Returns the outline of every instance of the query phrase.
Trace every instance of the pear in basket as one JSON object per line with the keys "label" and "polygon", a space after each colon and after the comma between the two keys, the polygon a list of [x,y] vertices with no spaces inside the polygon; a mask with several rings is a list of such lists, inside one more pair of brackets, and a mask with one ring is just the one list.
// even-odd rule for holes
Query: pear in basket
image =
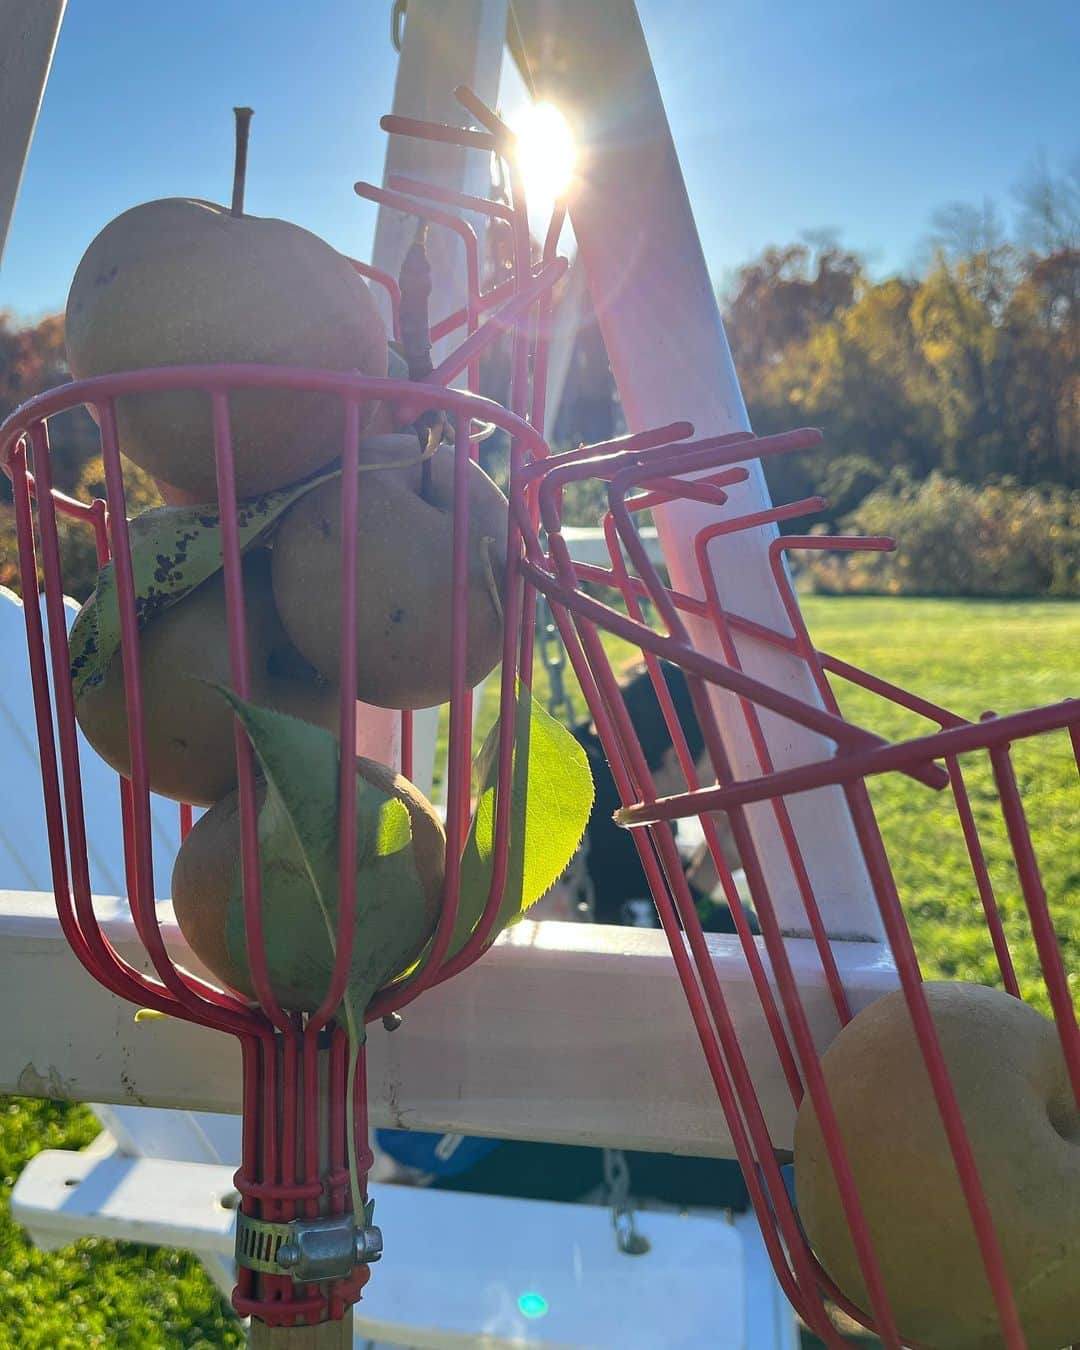
{"label": "pear in basket", "polygon": [[[1029,1350],[1057,1350],[1080,1339],[1080,1118],[1054,1022],[1023,1002],[982,984],[926,983],[925,992],[991,1214]],[[822,1067],[900,1336],[939,1350],[993,1350],[1005,1343],[977,1240],[904,995],[896,991],[875,1001],[848,1024],[822,1056]],[[800,1108],[795,1131],[795,1178],[800,1220],[818,1259],[846,1296],[869,1313],[869,1299],[826,1152],[818,1117],[807,1093]]]}
{"label": "pear in basket", "polygon": [[[151,618],[139,634],[140,668],[149,786],[155,793],[197,805],[212,805],[235,787],[237,779],[232,712],[213,686],[232,684],[223,572],[219,570],[182,599]],[[292,646],[275,611],[271,590],[271,564],[268,550],[257,547],[243,558],[243,580],[252,699],[330,729],[336,728],[338,716],[336,685],[316,672]],[[76,682],[75,714],[85,737],[102,758],[120,773],[130,777],[131,764],[122,652],[116,651],[99,681]],[[94,595],[78,614],[72,632],[73,651],[80,646],[83,627],[94,624]]]}
{"label": "pear in basket", "polygon": [[[445,836],[441,821],[426,797],[405,777],[374,761],[357,756],[357,857],[353,954],[349,983],[360,1004],[419,956],[438,919],[445,864]],[[337,887],[328,887],[329,916],[323,914],[308,872],[295,866],[294,840],[285,813],[264,812],[266,786],[260,782],[258,792],[263,932],[271,986],[281,1005],[291,1011],[317,1010],[330,984],[335,947],[327,932],[338,933]],[[172,898],[177,921],[192,950],[219,981],[249,996],[254,995],[239,886],[241,845],[238,792],[231,793],[198,820],[177,854],[172,881]],[[399,836],[388,842],[388,830]]]}
{"label": "pear in basket", "polygon": [[[449,700],[453,620],[452,537],[455,457],[467,451],[443,444],[423,466],[415,434],[373,436],[362,445],[358,509],[357,698],[367,703],[393,708],[423,708]],[[328,678],[336,678],[340,663],[341,489],[339,477],[309,491],[286,511],[278,528],[273,549],[273,595],[286,632],[303,656]],[[466,683],[473,687],[489,673],[501,657],[508,507],[504,494],[475,462],[468,462],[466,478],[469,506],[466,593]]]}
{"label": "pear in basket", "polygon": [[[169,197],[130,208],[104,227],[86,250],[72,282],[66,308],[66,337],[69,366],[76,379],[161,366],[243,363],[301,367],[385,377],[387,370],[386,331],[368,288],[347,259],[311,232],[283,220],[234,213],[210,201]],[[335,395],[276,388],[237,390],[229,397],[238,496],[249,497],[300,480],[340,455],[344,425],[343,403]],[[123,395],[116,404],[120,448],[138,465],[195,502],[214,500],[217,492],[210,401],[203,391],[180,390]],[[362,425],[374,407],[363,408]]]}

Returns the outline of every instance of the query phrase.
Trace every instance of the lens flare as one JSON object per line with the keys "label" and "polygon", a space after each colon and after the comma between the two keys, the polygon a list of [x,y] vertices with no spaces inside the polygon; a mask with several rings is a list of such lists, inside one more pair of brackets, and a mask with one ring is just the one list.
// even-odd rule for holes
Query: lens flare
{"label": "lens flare", "polygon": [[528,198],[539,203],[548,203],[565,194],[572,180],[576,156],[574,137],[562,113],[551,103],[530,104],[515,121],[513,127],[517,140],[517,157]]}
{"label": "lens flare", "polygon": [[543,1317],[548,1312],[548,1302],[540,1293],[530,1291],[520,1295],[518,1302],[519,1309],[526,1318],[533,1320]]}

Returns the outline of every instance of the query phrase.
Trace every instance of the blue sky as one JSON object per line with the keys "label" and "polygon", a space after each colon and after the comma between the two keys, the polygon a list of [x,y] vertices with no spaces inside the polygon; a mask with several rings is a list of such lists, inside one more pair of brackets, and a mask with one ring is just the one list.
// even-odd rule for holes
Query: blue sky
{"label": "blue sky", "polygon": [[[867,253],[877,273],[906,268],[916,259],[934,209],[951,201],[997,200],[1009,217],[1013,188],[1041,155],[1058,167],[1080,155],[1080,8],[1073,0],[908,0],[904,4],[870,0],[638,0],[711,269],[721,279],[769,242],[789,243],[808,230],[833,229],[844,244]],[[377,118],[391,107],[395,60],[388,38],[389,0],[187,0],[182,4],[135,4],[130,0],[70,0],[0,279],[0,305],[30,318],[62,308],[71,276],[86,244],[110,217],[141,200],[174,194],[229,200],[234,103],[255,107],[246,205],[251,212],[293,219],[358,257],[369,253],[375,211],[351,193],[355,178],[381,178],[384,139]]]}

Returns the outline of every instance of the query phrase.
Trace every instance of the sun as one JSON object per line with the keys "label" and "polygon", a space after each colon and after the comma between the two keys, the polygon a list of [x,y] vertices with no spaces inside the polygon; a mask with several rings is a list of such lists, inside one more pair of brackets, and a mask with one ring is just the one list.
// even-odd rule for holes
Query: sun
{"label": "sun", "polygon": [[512,124],[517,140],[517,158],[524,182],[525,193],[530,203],[547,204],[566,194],[572,181],[576,156],[574,137],[565,118],[558,108],[547,102],[528,104]]}

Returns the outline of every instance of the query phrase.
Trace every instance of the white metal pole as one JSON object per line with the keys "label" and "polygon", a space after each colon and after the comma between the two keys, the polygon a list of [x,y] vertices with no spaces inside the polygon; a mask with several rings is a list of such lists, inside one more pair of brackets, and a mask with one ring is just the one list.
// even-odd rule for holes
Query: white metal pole
{"label": "white metal pole", "polygon": [[[454,97],[454,90],[464,83],[492,107],[497,99],[507,20],[507,0],[409,0],[393,103],[394,113],[429,120],[467,125],[467,116]],[[389,136],[383,184],[394,174],[424,180],[454,191],[486,196],[490,186],[490,164],[483,152],[393,135]],[[447,230],[432,229],[427,240],[433,283],[429,310],[434,320],[462,306],[466,292],[465,254],[461,241]],[[396,277],[416,231],[415,217],[381,206],[377,218],[372,263]],[[414,714],[413,780],[423,793],[431,795],[439,709],[428,709]],[[362,710],[369,741],[374,742],[382,722],[374,710]],[[460,333],[444,340],[432,353],[436,364],[460,338]],[[377,286],[374,290],[389,328],[389,307]],[[470,220],[482,241],[483,222],[475,218]]]}
{"label": "white metal pole", "polygon": [[[700,436],[747,430],[749,422],[651,60],[633,0],[515,0],[536,85],[562,107],[581,141],[580,170],[569,211],[631,432],[676,420],[690,420]],[[791,818],[827,928],[833,935],[881,941],[883,931],[841,790],[824,789],[788,799]],[[789,631],[768,567],[768,547],[777,530],[766,527],[715,540],[709,555],[722,602],[754,620]],[[789,934],[807,933],[805,913],[771,808],[761,804],[748,810],[750,825],[782,927]],[[674,586],[688,593],[703,594],[692,546],[697,532],[720,517],[717,508],[686,501],[655,511],[658,530]],[[801,659],[740,637],[737,652],[747,672],[807,702],[821,703],[809,670]],[[774,765],[780,769],[822,759],[833,753],[830,741],[764,712],[760,717]],[[759,771],[743,714],[735,700],[714,690],[713,702],[735,775],[750,777]],[[759,461],[750,461],[748,481],[731,489],[726,516],[768,508],[770,501]],[[720,655],[719,641],[710,623],[687,621],[698,649]]]}
{"label": "white metal pole", "polygon": [[67,0],[4,0],[0,7],[0,261],[3,254],[29,150],[43,97]]}
{"label": "white metal pole", "polygon": [[548,373],[544,421],[545,433],[550,442],[563,402],[563,397],[577,338],[580,332],[587,288],[587,280],[584,268],[579,261],[575,260],[568,273],[562,299],[557,309],[548,351]]}

